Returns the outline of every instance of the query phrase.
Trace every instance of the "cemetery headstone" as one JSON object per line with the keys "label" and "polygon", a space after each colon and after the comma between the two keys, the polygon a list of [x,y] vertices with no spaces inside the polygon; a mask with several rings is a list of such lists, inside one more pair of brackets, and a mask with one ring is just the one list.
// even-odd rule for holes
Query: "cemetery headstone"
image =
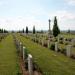
{"label": "cemetery headstone", "polygon": [[20,53],[22,57],[23,53],[22,55],[23,52],[23,46],[21,42],[20,43]]}
{"label": "cemetery headstone", "polygon": [[63,41],[64,44],[66,42],[66,38],[64,38]]}
{"label": "cemetery headstone", "polygon": [[25,60],[25,47],[23,47],[23,60]]}
{"label": "cemetery headstone", "polygon": [[50,40],[48,40],[48,48],[50,48]]}
{"label": "cemetery headstone", "polygon": [[71,45],[67,45],[66,50],[66,54],[69,58],[71,55]]}
{"label": "cemetery headstone", "polygon": [[71,42],[72,46],[74,46],[75,44],[75,39],[72,39]]}
{"label": "cemetery headstone", "polygon": [[55,42],[55,50],[57,53],[58,49],[58,42]]}
{"label": "cemetery headstone", "polygon": [[33,75],[33,66],[32,55],[30,54],[28,54],[28,67],[29,75]]}
{"label": "cemetery headstone", "polygon": [[44,40],[42,38],[42,46],[44,46]]}
{"label": "cemetery headstone", "polygon": [[58,36],[58,44],[60,40]]}

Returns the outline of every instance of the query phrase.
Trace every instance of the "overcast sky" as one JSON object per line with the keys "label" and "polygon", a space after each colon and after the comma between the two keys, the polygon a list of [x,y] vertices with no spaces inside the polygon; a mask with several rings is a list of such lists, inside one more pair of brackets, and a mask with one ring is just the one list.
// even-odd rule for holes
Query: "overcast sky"
{"label": "overcast sky", "polygon": [[69,30],[67,29],[75,30],[75,0],[0,0],[0,28],[4,28],[10,30],[16,30],[23,29],[24,27],[24,30],[27,25],[29,29],[32,30],[34,24],[37,30],[48,30],[48,20],[50,17],[51,21],[51,30],[53,26],[54,15],[55,16],[57,16],[58,20],[58,24],[60,29],[63,30]]}

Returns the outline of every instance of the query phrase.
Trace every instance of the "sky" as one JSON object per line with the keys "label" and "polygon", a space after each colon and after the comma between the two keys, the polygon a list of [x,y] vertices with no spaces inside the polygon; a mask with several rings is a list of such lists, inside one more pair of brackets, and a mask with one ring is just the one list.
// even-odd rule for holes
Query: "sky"
{"label": "sky", "polygon": [[0,0],[0,28],[3,28],[9,30],[20,30],[24,28],[25,29],[27,25],[30,31],[31,29],[32,31],[34,25],[37,31],[38,30],[47,30],[49,29],[49,25],[48,21],[50,18],[51,22],[51,28],[52,30],[53,26],[54,17],[57,16],[58,21],[58,25],[61,31],[62,30],[66,30],[70,29],[71,30],[75,30],[75,9],[74,11],[75,7],[75,0]]}

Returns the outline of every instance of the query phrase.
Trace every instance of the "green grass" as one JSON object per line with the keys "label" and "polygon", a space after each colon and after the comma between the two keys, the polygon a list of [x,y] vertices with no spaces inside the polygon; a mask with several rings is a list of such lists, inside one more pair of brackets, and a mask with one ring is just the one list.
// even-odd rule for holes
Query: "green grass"
{"label": "green grass", "polygon": [[75,38],[75,35],[74,34],[70,34],[64,33],[66,34],[59,34],[66,38]]}
{"label": "green grass", "polygon": [[4,40],[1,41],[3,42],[0,42],[0,75],[17,75],[18,71],[19,71],[18,60],[16,52],[16,48],[14,44],[13,37],[11,35],[7,36]]}
{"label": "green grass", "polygon": [[29,39],[27,39],[24,37],[17,35],[17,37],[25,46],[29,51],[29,53],[31,53],[36,62],[39,66],[45,75],[75,75],[75,60],[72,59],[67,57],[68,56],[64,56],[63,54],[52,51],[46,48],[41,46],[41,45],[34,43]]}

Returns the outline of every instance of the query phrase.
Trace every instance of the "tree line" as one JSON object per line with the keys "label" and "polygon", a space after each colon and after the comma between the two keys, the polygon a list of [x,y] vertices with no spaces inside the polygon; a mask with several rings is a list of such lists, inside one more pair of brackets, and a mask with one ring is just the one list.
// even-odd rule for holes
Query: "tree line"
{"label": "tree line", "polygon": [[4,29],[1,29],[0,27],[0,33],[8,33],[8,31]]}
{"label": "tree line", "polygon": [[[55,15],[54,19],[54,23],[52,31],[51,31],[54,36],[54,37],[58,36],[59,33],[60,35],[60,30],[58,26],[57,17]],[[20,32],[28,34],[29,33],[28,26],[26,26],[26,30],[23,29],[22,31],[18,31]],[[33,26],[33,31],[32,31],[34,35],[36,33],[35,26]],[[42,33],[43,33],[42,29],[41,32]]]}

